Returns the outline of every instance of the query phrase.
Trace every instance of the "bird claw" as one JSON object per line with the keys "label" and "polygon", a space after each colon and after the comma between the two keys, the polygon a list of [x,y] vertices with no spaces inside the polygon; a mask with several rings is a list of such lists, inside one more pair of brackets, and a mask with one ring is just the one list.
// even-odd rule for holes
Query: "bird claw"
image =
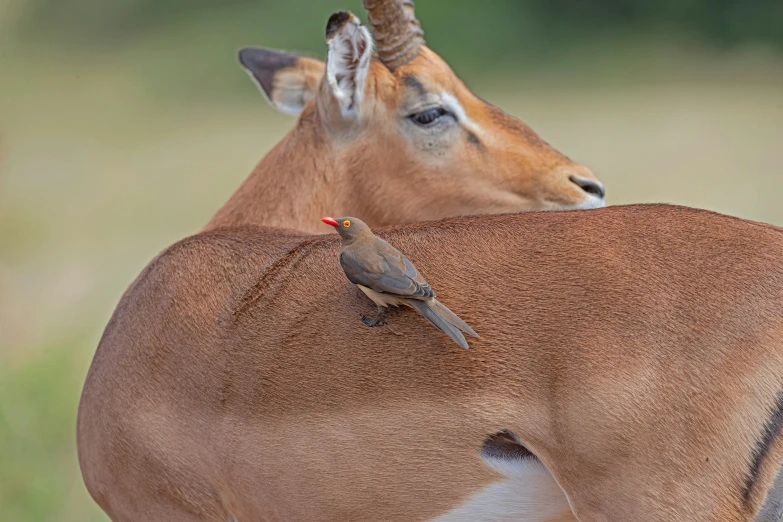
{"label": "bird claw", "polygon": [[371,319],[366,316],[362,313],[360,313],[360,317],[362,318],[362,322],[367,326],[370,327],[379,326],[383,326],[385,323],[376,319]]}

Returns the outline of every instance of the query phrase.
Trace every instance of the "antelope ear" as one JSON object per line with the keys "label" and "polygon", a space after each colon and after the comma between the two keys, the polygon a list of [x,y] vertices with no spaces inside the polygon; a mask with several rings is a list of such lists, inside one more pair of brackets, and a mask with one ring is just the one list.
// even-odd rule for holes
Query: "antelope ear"
{"label": "antelope ear", "polygon": [[363,27],[356,16],[348,12],[337,12],[330,17],[326,29],[327,53],[325,77],[327,95],[331,98],[323,105],[328,106],[336,102],[343,119],[356,119],[364,97],[365,85],[369,69],[372,52],[372,39],[367,29]]}
{"label": "antelope ear", "polygon": [[309,100],[315,96],[324,73],[324,63],[318,60],[262,48],[244,48],[239,53],[239,61],[262,92],[270,105],[283,112],[294,115],[299,114]]}

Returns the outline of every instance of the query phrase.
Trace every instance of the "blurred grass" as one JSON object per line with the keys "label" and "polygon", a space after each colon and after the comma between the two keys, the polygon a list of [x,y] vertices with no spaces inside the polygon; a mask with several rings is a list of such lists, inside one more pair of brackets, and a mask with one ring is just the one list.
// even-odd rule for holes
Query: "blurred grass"
{"label": "blurred grass", "polygon": [[0,504],[4,521],[52,521],[56,520],[93,521],[106,520],[101,512],[93,505],[74,467],[75,433],[73,427],[75,410],[78,404],[78,394],[74,392],[80,388],[84,371],[83,362],[72,354],[82,352],[85,336],[75,333],[73,340],[61,339],[44,348],[46,356],[33,358],[24,364],[0,367],[0,443],[3,449],[2,465],[0,465]]}
{"label": "blurred grass", "polygon": [[[316,50],[329,9],[305,16],[301,26],[279,40],[253,30],[252,22],[232,11],[205,14],[160,31],[153,30],[122,46],[78,48],[6,39],[1,31],[14,21],[13,3],[0,1],[0,359],[0,509],[3,519],[23,522],[104,520],[81,483],[75,449],[75,414],[81,386],[97,342],[119,296],[152,256],[179,238],[198,231],[272,145],[290,128],[294,120],[270,110],[236,64],[235,49],[252,44]],[[564,153],[594,169],[607,186],[609,203],[663,201],[691,205],[783,225],[783,167],[783,56],[762,46],[719,51],[675,39],[594,42],[536,63],[510,55],[474,69],[458,55],[444,56],[478,94],[524,120]],[[436,50],[447,35],[428,36]],[[275,9],[270,7],[263,25],[274,24]]]}

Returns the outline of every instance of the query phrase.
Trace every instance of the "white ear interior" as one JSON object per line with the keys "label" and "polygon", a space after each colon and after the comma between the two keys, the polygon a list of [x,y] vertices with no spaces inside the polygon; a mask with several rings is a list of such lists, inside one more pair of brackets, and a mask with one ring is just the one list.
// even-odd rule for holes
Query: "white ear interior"
{"label": "white ear interior", "polygon": [[342,26],[328,41],[328,47],[326,65],[326,79],[331,92],[338,104],[344,118],[356,118],[364,96],[365,85],[369,68],[372,51],[372,39],[367,29],[363,27],[355,16],[351,15],[351,19]]}

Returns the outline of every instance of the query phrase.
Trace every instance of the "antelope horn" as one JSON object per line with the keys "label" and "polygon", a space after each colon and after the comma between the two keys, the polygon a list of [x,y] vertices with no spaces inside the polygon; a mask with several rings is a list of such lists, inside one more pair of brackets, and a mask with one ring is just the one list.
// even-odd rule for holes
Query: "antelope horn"
{"label": "antelope horn", "polygon": [[414,5],[412,0],[363,0],[363,4],[368,13],[368,18],[376,45],[377,52],[381,61],[392,71],[401,66],[406,64],[415,59],[424,43],[423,32],[414,12]]}

